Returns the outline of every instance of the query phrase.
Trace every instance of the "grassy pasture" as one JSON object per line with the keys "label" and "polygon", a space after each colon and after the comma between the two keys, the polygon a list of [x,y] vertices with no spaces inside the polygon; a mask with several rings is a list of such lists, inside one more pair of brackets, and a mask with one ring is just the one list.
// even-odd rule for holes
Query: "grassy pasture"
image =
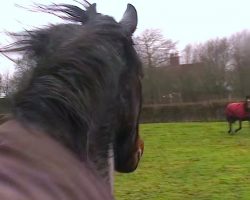
{"label": "grassy pasture", "polygon": [[210,122],[208,123],[185,123],[145,124],[141,125],[141,133],[145,143],[145,150],[144,155],[139,167],[136,172],[129,174],[116,174],[115,188],[116,200],[183,200],[187,199],[204,200],[245,200],[250,199],[250,126],[247,122],[243,123],[243,128],[239,133],[232,135],[227,135],[227,124],[222,122]]}

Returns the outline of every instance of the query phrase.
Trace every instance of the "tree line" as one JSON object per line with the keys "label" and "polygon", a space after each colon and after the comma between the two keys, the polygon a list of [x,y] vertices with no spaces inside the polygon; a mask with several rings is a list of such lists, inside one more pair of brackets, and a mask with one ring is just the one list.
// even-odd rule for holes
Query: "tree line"
{"label": "tree line", "polygon": [[[135,39],[137,46],[137,50],[142,59],[143,63],[145,76],[143,80],[143,90],[144,102],[148,104],[187,102],[193,102],[211,100],[223,100],[241,99],[250,94],[250,31],[246,30],[235,34],[229,37],[212,39],[200,44],[188,44],[181,52],[177,52],[176,47],[176,43],[169,39],[165,39],[161,33],[157,30],[147,30]],[[180,65],[176,60],[180,59]]]}
{"label": "tree line", "polygon": [[[182,51],[178,52],[175,41],[167,38],[162,34],[160,30],[150,29],[143,31],[139,36],[134,37],[135,47],[142,61],[144,70],[144,77],[142,82],[143,86],[143,96],[145,104],[173,103],[188,102],[193,102],[209,100],[240,98],[250,94],[250,31],[246,30],[235,34],[229,37],[212,39],[200,44],[188,44]],[[0,76],[0,92],[7,95],[26,82],[29,78],[29,74],[32,64],[27,61],[29,59],[17,60],[15,73],[11,78],[9,74]]]}

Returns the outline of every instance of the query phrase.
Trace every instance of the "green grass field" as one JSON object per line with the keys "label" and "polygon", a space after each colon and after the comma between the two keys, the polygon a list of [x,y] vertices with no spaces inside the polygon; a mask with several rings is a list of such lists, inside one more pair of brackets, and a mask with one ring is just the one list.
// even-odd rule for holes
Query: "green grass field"
{"label": "green grass field", "polygon": [[208,200],[245,200],[250,199],[250,126],[247,122],[243,123],[243,129],[237,134],[232,136],[227,134],[227,123],[176,123],[154,124],[147,124],[141,125],[141,134],[145,142],[145,149],[143,157],[139,167],[136,172],[129,174],[116,174],[115,189],[116,200],[183,200],[187,199]]}

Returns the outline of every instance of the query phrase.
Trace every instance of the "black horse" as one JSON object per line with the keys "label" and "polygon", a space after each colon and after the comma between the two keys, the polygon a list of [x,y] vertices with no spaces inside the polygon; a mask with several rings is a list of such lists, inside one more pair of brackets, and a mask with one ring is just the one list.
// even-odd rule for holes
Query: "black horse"
{"label": "black horse", "polygon": [[120,22],[116,22],[113,18],[96,12],[96,4],[90,4],[86,2],[85,10],[73,5],[64,4],[49,6],[40,6],[39,10],[57,15],[71,23],[52,25],[46,28],[27,31],[21,34],[13,34],[16,38],[16,42],[9,46],[1,49],[1,53],[21,52],[25,60],[30,66],[29,76],[26,75],[16,93],[11,99],[13,120],[30,129],[36,129],[46,133],[72,151],[77,158],[91,166],[108,184],[112,186],[113,167],[118,172],[131,172],[135,170],[142,155],[144,146],[138,132],[139,116],[141,108],[141,86],[142,70],[141,63],[133,46],[132,35],[137,25],[137,14],[135,8],[129,4]]}

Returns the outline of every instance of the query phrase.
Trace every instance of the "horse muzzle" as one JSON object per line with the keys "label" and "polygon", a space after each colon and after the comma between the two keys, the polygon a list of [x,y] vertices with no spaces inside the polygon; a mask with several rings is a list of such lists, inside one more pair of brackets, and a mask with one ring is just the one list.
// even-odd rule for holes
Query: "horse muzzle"
{"label": "horse muzzle", "polygon": [[139,162],[144,152],[144,142],[140,137],[138,144],[139,142],[138,147],[139,147],[138,150],[138,162]]}

